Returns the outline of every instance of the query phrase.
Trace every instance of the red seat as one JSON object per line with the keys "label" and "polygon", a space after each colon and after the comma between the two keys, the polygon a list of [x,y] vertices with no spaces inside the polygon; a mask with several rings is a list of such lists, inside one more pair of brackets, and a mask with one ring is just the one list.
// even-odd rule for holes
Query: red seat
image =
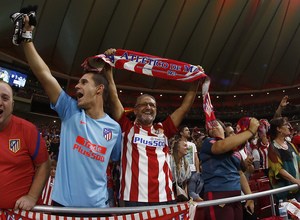
{"label": "red seat", "polygon": [[252,192],[252,193],[258,191],[258,189],[257,184],[255,180],[249,180],[248,183],[250,188]]}
{"label": "red seat", "polygon": [[262,171],[257,171],[259,172],[255,172],[252,174],[251,175],[249,179],[250,180],[255,180],[259,179],[263,177],[266,177],[264,172]]}
{"label": "red seat", "polygon": [[205,215],[206,217],[205,212],[205,207],[200,207],[202,208],[197,208],[195,216],[194,220],[195,219],[205,219]]}
{"label": "red seat", "polygon": [[268,178],[263,178],[265,179],[258,179],[256,180],[258,188],[259,191],[263,191],[271,189],[270,188],[270,182]]}
{"label": "red seat", "polygon": [[[271,205],[270,200],[270,196],[265,196],[257,199],[257,207],[256,205],[257,211],[257,216],[259,216],[263,214],[265,212],[269,213],[270,209],[269,211]],[[265,191],[270,189],[270,182],[268,178],[263,178],[265,179],[258,179],[256,180],[259,192],[261,191]]]}

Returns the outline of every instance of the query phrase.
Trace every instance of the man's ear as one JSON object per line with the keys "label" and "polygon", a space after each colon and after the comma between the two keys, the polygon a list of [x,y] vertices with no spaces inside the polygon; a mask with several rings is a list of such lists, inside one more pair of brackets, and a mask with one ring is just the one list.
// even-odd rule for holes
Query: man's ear
{"label": "man's ear", "polygon": [[101,84],[97,86],[97,92],[96,90],[97,94],[98,94],[102,93],[102,95],[104,90],[104,86],[105,85]]}

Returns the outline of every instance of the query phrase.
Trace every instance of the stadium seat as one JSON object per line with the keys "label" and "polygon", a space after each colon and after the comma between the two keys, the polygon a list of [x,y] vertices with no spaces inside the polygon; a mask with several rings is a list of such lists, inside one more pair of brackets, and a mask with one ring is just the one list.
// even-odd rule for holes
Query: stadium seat
{"label": "stadium seat", "polygon": [[252,192],[253,193],[258,191],[258,189],[257,184],[255,180],[249,180],[248,183],[250,188]]}
{"label": "stadium seat", "polygon": [[[265,196],[257,199],[257,207],[256,205],[257,211],[257,216],[265,216],[266,213],[268,215],[270,212],[271,203],[270,202],[270,196]],[[258,179],[256,180],[259,192],[269,190],[270,188],[270,182],[268,178],[264,178],[262,179]]]}
{"label": "stadium seat", "polygon": [[258,179],[256,180],[258,188],[259,191],[263,191],[271,189],[270,188],[270,182],[268,178],[264,178],[262,179]]}
{"label": "stadium seat", "polygon": [[205,212],[205,207],[200,207],[202,208],[197,208],[195,216],[194,220],[195,219],[205,219],[205,215],[206,217]]}
{"label": "stadium seat", "polygon": [[259,172],[255,172],[252,174],[251,175],[249,179],[250,180],[256,180],[262,178],[266,178],[265,173],[262,171],[257,171]]}

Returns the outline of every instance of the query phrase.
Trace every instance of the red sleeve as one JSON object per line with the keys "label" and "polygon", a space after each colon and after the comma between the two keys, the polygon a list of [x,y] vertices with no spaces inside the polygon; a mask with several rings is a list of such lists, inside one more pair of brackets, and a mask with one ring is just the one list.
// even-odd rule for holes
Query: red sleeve
{"label": "red sleeve", "polygon": [[48,160],[49,156],[46,145],[44,140],[41,136],[40,133],[37,128],[33,125],[28,129],[26,129],[26,144],[28,147],[29,152],[32,160],[35,165],[41,164]]}
{"label": "red sleeve", "polygon": [[293,140],[293,144],[295,144],[299,145],[300,143],[300,136],[299,135],[295,135],[297,136],[294,136]]}
{"label": "red sleeve", "polygon": [[163,122],[162,123],[164,130],[164,134],[168,137],[166,138],[171,138],[178,130],[178,128],[176,128],[170,116]]}
{"label": "red sleeve", "polygon": [[133,122],[132,123],[128,117],[127,118],[125,111],[121,117],[118,122],[120,126],[122,131],[126,131],[130,129],[131,125]]}

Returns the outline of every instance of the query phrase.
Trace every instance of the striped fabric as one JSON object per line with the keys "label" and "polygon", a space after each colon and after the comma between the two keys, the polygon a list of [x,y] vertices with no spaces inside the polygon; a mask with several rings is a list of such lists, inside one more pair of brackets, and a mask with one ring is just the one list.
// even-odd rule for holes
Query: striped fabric
{"label": "striped fabric", "polygon": [[44,205],[47,205],[52,206],[53,204],[53,202],[51,198],[51,194],[53,189],[54,184],[54,180],[56,180],[50,176],[48,179],[48,180],[43,190],[42,195],[42,200]]}
{"label": "striped fabric", "polygon": [[181,81],[189,82],[201,79],[202,90],[203,100],[203,108],[206,115],[206,122],[208,127],[211,128],[215,125],[215,116],[213,110],[209,93],[210,79],[203,71],[198,69],[197,66],[178,61],[165,58],[158,57],[146,54],[122,49],[118,49],[115,55],[108,57],[104,54],[100,54],[92,57],[87,58],[82,65],[86,71],[92,71],[101,72],[106,62],[113,67],[130,71],[142,74],[149,76]]}
{"label": "striped fabric", "polygon": [[[188,203],[180,204],[179,205],[166,208],[162,208],[143,212],[124,215],[113,216],[109,217],[73,217],[59,216],[28,211],[12,210],[11,209],[7,210],[0,210],[0,220],[10,220],[14,219],[25,220],[80,220],[137,220],[148,219],[165,220],[170,219],[179,220],[186,220],[193,219],[194,213],[189,213],[190,208],[195,213],[194,205]],[[192,216],[190,219],[189,215]]]}

